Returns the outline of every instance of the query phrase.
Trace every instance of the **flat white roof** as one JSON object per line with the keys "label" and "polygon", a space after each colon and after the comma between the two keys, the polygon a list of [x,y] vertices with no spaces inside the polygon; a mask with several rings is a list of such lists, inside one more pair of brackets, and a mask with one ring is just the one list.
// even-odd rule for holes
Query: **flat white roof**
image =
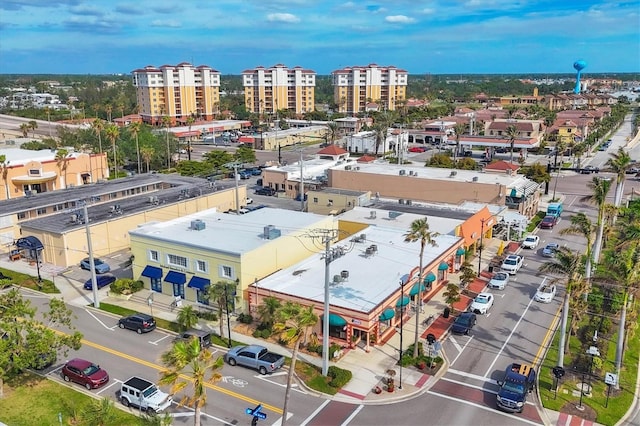
{"label": "flat white roof", "polygon": [[[512,175],[497,173],[487,173],[479,171],[475,171],[429,167],[409,165],[400,165],[388,163],[376,162],[371,163],[362,163],[358,164],[359,170],[351,169],[350,173],[370,173],[384,175],[400,175],[400,170],[405,170],[405,176],[417,179],[424,179],[450,181],[465,182],[473,182],[473,178],[477,178],[476,182],[486,184],[499,184],[504,185],[509,188],[514,187],[519,187],[531,181],[524,176],[516,174]],[[345,164],[333,166],[332,169],[339,170],[344,170]],[[414,176],[410,176],[410,171],[414,172]]]}
{"label": "flat white roof", "polygon": [[[362,242],[342,241],[332,247],[342,247],[346,254],[330,262],[330,304],[335,307],[339,307],[367,314],[385,301],[397,290],[401,277],[419,265],[420,242],[405,243],[403,233],[396,229],[371,226],[357,234],[366,234],[366,241]],[[324,305],[324,282],[325,262],[323,254],[317,254],[289,268],[279,271],[257,283],[257,287],[306,299],[319,306]],[[428,265],[441,256],[442,252],[456,244],[461,238],[448,235],[436,236],[437,247],[425,245],[423,265]],[[333,284],[333,277],[342,271],[348,271],[349,275],[348,280]],[[377,253],[368,257],[364,250],[373,244],[377,245]]]}
{"label": "flat white roof", "polygon": [[[15,165],[23,165],[30,161],[37,161],[42,162],[55,160],[56,154],[56,150],[48,150],[50,149],[36,151],[17,148],[7,148],[3,149],[0,149],[0,154],[6,155],[6,161],[10,166]],[[69,148],[68,153],[68,158],[76,158],[82,153],[72,152]]]}
{"label": "flat white roof", "polygon": [[418,219],[426,218],[429,225],[430,231],[445,235],[454,235],[455,228],[464,222],[463,220],[455,219],[444,217],[429,216],[421,214],[408,213],[397,211],[391,211],[380,209],[361,207],[357,206],[341,214],[336,217],[341,220],[363,223],[373,226],[392,228],[396,230],[400,230],[403,234],[409,231],[412,222]]}
{"label": "flat white roof", "polygon": [[[263,237],[265,225],[273,225],[282,232],[280,238],[284,238],[301,230],[310,227],[319,221],[326,220],[326,216],[272,208],[263,208],[241,215],[222,213],[212,209],[164,222],[147,223],[129,231],[131,236],[141,236],[171,243],[176,242],[186,245],[218,252],[224,252],[237,255],[249,252],[260,246],[274,240],[268,240]],[[191,222],[198,219],[205,223],[205,230],[194,230],[190,228]]]}

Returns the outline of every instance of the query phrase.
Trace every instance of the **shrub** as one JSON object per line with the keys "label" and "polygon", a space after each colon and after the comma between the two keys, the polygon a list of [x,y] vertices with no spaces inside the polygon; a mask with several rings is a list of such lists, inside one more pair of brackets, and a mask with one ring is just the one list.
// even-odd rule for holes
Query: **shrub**
{"label": "shrub", "polygon": [[131,279],[118,279],[110,285],[110,291],[116,294],[123,294],[125,295],[132,294],[141,290],[144,286],[142,281],[135,281]]}
{"label": "shrub", "polygon": [[262,330],[259,330],[257,329],[253,331],[252,336],[255,338],[261,338],[262,336]]}
{"label": "shrub", "polygon": [[250,324],[253,322],[253,318],[251,314],[247,314],[241,313],[238,317],[238,321],[241,323],[246,324]]}
{"label": "shrub", "polygon": [[262,338],[266,338],[264,339],[271,337],[271,336],[273,333],[274,332],[270,329],[262,329],[261,332]]}
{"label": "shrub", "polygon": [[352,376],[352,372],[335,366],[329,366],[327,375],[330,379],[328,385],[334,388],[341,388],[345,385],[351,380]]}
{"label": "shrub", "polygon": [[199,318],[209,321],[216,321],[218,318],[216,313],[211,311],[199,311],[196,313]]}
{"label": "shrub", "polygon": [[308,352],[317,353],[318,355],[322,355],[322,345],[320,344],[311,344],[311,343],[307,345],[307,350]]}

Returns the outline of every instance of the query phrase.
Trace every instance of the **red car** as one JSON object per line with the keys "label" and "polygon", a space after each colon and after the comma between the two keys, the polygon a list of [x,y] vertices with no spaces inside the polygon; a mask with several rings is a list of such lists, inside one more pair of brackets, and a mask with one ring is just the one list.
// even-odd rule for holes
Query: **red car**
{"label": "red car", "polygon": [[409,152],[418,153],[426,152],[428,148],[419,146],[413,146],[415,147],[410,147],[408,150]]}
{"label": "red car", "polygon": [[110,380],[107,372],[91,362],[83,359],[76,358],[67,362],[63,367],[61,371],[61,375],[65,381],[78,383],[84,386],[89,390],[97,388],[105,384]]}
{"label": "red car", "polygon": [[552,229],[557,223],[557,217],[552,215],[546,215],[540,223],[540,225],[539,225],[541,229]]}

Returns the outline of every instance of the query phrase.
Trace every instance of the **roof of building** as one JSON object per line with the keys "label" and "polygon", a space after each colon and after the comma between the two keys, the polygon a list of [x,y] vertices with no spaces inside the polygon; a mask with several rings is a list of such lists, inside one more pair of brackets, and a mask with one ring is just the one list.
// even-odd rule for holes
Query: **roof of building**
{"label": "roof of building", "polygon": [[[219,212],[214,208],[165,222],[145,224],[129,231],[131,236],[138,236],[166,242],[179,242],[183,245],[218,252],[222,252],[239,256],[270,242],[264,235],[266,226],[271,225],[282,232],[280,238],[299,238],[299,232],[327,219],[327,216],[272,208],[262,208],[242,215],[230,214]],[[204,222],[204,230],[191,230],[191,222],[198,220]]]}
{"label": "roof of building", "polygon": [[357,159],[357,162],[360,163],[369,163],[375,161],[376,159],[375,157],[368,155],[365,154]]}
{"label": "roof of building", "polygon": [[337,145],[333,144],[324,148],[317,152],[317,154],[322,155],[341,155],[346,154],[349,152],[342,148]]}
{"label": "roof of building", "polygon": [[[31,161],[44,162],[51,161],[55,161],[57,150],[40,150],[36,151],[17,148],[6,148],[4,149],[0,149],[0,154],[5,155],[6,160],[5,162],[9,167],[26,164]],[[68,158],[76,158],[84,153],[68,151]]]}
{"label": "roof of building", "polygon": [[438,233],[442,235],[455,235],[455,228],[465,221],[464,220],[452,218],[446,215],[438,216],[427,214],[427,208],[424,213],[417,213],[403,212],[399,210],[384,210],[379,208],[367,207],[360,207],[356,207],[343,213],[338,216],[339,220],[363,223],[373,226],[377,226],[403,230],[404,233],[409,230],[412,222],[418,219],[426,218],[429,225],[430,231]]}
{"label": "roof of building", "polygon": [[[409,273],[418,266],[420,247],[420,242],[406,243],[402,231],[378,226],[371,226],[358,233],[365,236],[365,241],[358,238],[341,241],[337,246],[343,248],[344,255],[336,258],[330,264],[331,275],[340,275],[342,271],[348,271],[348,278],[340,282],[332,281],[329,289],[331,306],[368,314],[395,293],[401,276]],[[320,306],[324,303],[324,281],[325,261],[322,253],[311,257],[297,264],[273,274],[257,283],[257,287],[305,299]],[[423,265],[429,265],[441,256],[444,251],[458,245],[461,238],[448,235],[440,235],[435,238],[437,246],[426,245],[424,249]],[[372,245],[377,245],[377,252],[371,255],[366,254],[366,249]]]}
{"label": "roof of building", "polygon": [[520,166],[514,163],[502,160],[497,161],[493,162],[485,166],[485,170],[496,171],[504,171],[511,170],[515,172],[516,171],[520,169]]}

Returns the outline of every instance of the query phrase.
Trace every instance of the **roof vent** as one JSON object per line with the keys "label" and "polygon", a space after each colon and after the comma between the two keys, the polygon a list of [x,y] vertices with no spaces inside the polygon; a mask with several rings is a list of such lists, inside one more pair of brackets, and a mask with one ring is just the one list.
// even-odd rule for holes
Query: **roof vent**
{"label": "roof vent", "polygon": [[340,274],[341,278],[346,281],[349,277],[349,271],[347,270],[342,270]]}
{"label": "roof vent", "polygon": [[366,241],[367,237],[367,235],[363,233],[364,234],[360,234],[360,237],[359,237],[362,242]]}
{"label": "roof vent", "polygon": [[472,179],[473,182],[478,182],[478,179],[480,179],[476,176],[475,175]]}
{"label": "roof vent", "polygon": [[344,169],[347,170],[347,171],[352,169],[352,166],[350,165],[346,165]]}
{"label": "roof vent", "polygon": [[399,175],[402,176],[406,175],[406,170],[403,169],[399,171]]}
{"label": "roof vent", "polygon": [[450,177],[455,177],[457,175],[457,171],[453,170],[455,171],[451,171],[450,174],[449,178]]}
{"label": "roof vent", "polygon": [[268,225],[263,228],[264,233],[263,234],[264,238],[268,240],[272,240],[277,238],[281,236],[281,230],[277,229],[274,225]]}
{"label": "roof vent", "polygon": [[193,230],[200,231],[205,229],[206,228],[206,224],[202,220],[198,219],[191,221],[190,229]]}

